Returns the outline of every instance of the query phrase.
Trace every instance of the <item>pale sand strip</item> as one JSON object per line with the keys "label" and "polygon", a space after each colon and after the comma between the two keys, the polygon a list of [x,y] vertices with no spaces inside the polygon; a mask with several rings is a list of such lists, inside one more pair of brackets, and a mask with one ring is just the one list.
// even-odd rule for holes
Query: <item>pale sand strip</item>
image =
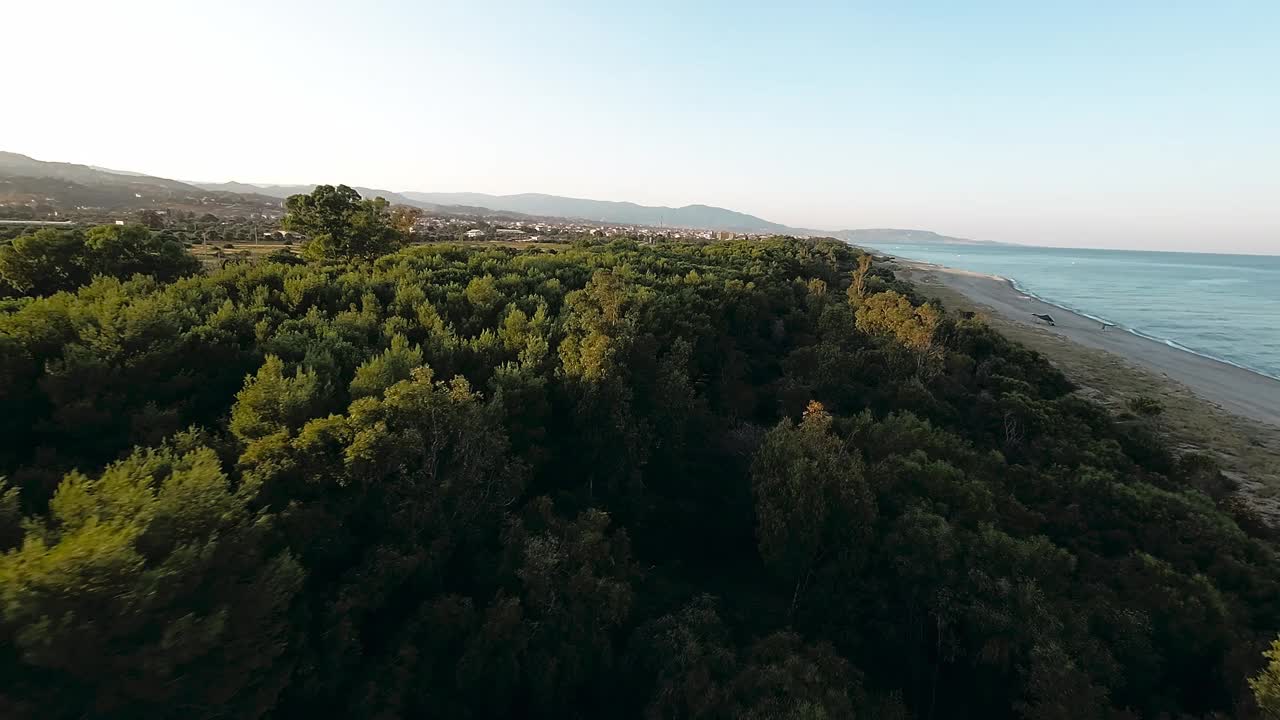
{"label": "pale sand strip", "polygon": [[[1226,472],[1240,482],[1244,495],[1273,525],[1280,526],[1280,381],[1278,381],[1114,328],[1103,331],[1099,322],[1026,296],[1003,279],[902,259],[894,259],[900,274],[927,297],[939,297],[951,308],[977,311],[996,329],[1046,356],[1093,398],[1119,409],[1131,398],[1140,395],[1155,397],[1167,407],[1161,423],[1175,442],[1185,448],[1207,450],[1220,458]],[[1032,312],[1052,315],[1057,325],[1051,328],[1032,316]]]}
{"label": "pale sand strip", "polygon": [[[1104,330],[1097,321],[1021,293],[1007,279],[922,263],[898,260],[900,264],[932,272],[945,285],[1014,322],[1037,325],[1080,344],[1113,353],[1181,383],[1201,397],[1237,415],[1280,427],[1280,381],[1222,362],[1179,349],[1114,327]],[[1056,325],[1050,326],[1034,317],[1033,313],[1051,315]]]}

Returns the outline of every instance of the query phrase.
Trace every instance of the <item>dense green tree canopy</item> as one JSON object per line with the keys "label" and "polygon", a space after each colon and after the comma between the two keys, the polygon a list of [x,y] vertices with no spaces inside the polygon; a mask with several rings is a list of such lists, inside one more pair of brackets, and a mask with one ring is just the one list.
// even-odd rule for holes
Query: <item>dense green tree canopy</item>
{"label": "dense green tree canopy", "polygon": [[1254,691],[1259,707],[1264,717],[1271,719],[1280,718],[1280,639],[1276,639],[1264,654],[1268,662],[1267,666],[1254,678],[1250,680],[1250,685]]}
{"label": "dense green tree canopy", "polygon": [[[1272,534],[1236,500],[1210,460],[1169,449],[1149,416],[1116,416],[1082,398],[1044,358],[920,298],[886,268],[840,243],[779,238],[704,244],[576,243],[555,253],[447,245],[415,246],[385,256],[384,208],[337,187],[289,201],[327,262],[242,264],[187,278],[98,271],[59,281],[78,290],[14,302],[0,317],[0,647],[0,717],[922,718],[1246,718],[1275,707],[1275,667],[1263,655],[1280,624],[1280,567]],[[39,236],[53,267],[78,269],[88,253],[115,268],[131,267],[126,229],[87,233],[78,245],[57,234]]]}
{"label": "dense green tree canopy", "polygon": [[283,222],[284,228],[308,235],[310,239],[303,251],[309,259],[329,260],[373,259],[392,251],[406,239],[408,227],[412,226],[413,216],[401,210],[394,213],[384,198],[362,199],[358,192],[347,186],[319,185],[309,194],[293,195],[286,200],[286,215]]}
{"label": "dense green tree canopy", "polygon": [[199,262],[175,238],[152,232],[142,225],[103,225],[84,230],[44,229],[18,237],[6,244],[0,244],[0,277],[21,294],[44,295],[78,288],[99,275],[125,279],[135,274],[149,275],[163,282],[200,271]]}

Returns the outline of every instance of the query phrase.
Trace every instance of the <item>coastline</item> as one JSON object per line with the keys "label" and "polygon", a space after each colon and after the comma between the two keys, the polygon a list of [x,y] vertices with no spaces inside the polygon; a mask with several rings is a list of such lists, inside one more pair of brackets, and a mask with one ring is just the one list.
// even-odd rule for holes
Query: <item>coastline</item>
{"label": "coastline", "polygon": [[[1128,362],[1177,382],[1202,399],[1232,414],[1280,429],[1280,381],[1249,369],[1117,326],[1103,330],[1103,321],[1026,293],[1009,279],[892,256],[895,263],[917,282],[926,276],[1000,316],[1003,320],[1032,328],[1039,332],[1057,335],[1077,344],[1116,355]],[[1051,315],[1056,323],[1051,326],[1036,319],[1032,313]]]}
{"label": "coastline", "polygon": [[[1059,311],[1080,316],[1101,325],[1108,325],[1110,330],[1127,332],[1143,339],[1166,345],[1174,349],[1227,365],[1280,382],[1279,377],[1228,359],[1192,349],[1173,340],[1148,334],[1138,329],[1121,325],[1105,318],[1099,317],[1062,303],[1050,300],[1020,286],[1014,279],[996,275],[985,275],[988,277],[1008,284],[1014,292],[1059,309]],[[907,261],[925,265],[935,266],[939,271],[961,273],[965,271],[929,263],[921,263],[917,261]]]}
{"label": "coastline", "polygon": [[[1179,452],[1200,451],[1217,458],[1224,474],[1237,484],[1241,496],[1271,527],[1280,527],[1280,422],[1280,381],[1118,328],[1102,331],[1101,322],[1026,294],[1002,278],[890,256],[897,275],[913,283],[920,294],[942,300],[949,308],[972,311],[1004,335],[1045,356],[1077,385],[1079,394],[1122,412],[1130,399],[1141,396],[1156,398],[1165,407],[1157,422]],[[1057,326],[1051,327],[1034,319],[1032,312],[1052,314]]]}

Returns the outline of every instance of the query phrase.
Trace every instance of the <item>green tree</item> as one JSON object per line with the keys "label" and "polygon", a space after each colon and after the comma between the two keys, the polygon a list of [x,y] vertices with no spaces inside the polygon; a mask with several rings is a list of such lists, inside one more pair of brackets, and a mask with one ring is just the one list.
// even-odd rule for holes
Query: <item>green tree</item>
{"label": "green tree", "polygon": [[852,281],[847,291],[848,298],[851,305],[856,308],[860,305],[867,295],[867,279],[872,263],[872,255],[864,253],[858,257],[858,265],[852,276]]}
{"label": "green tree", "polygon": [[392,208],[390,212],[391,225],[405,238],[409,238],[413,233],[416,224],[421,218],[423,213],[419,208],[402,205],[397,205]]}
{"label": "green tree", "polygon": [[369,396],[379,396],[388,388],[396,383],[410,378],[414,369],[423,366],[423,354],[421,348],[415,345],[411,346],[405,337],[397,334],[392,339],[391,347],[380,355],[367,361],[358,368],[350,386],[352,399]]}
{"label": "green tree", "polygon": [[[1171,450],[1153,426],[1084,399],[1048,361],[977,322],[955,322],[841,242],[776,238],[702,244],[587,238],[553,252],[494,246],[423,245],[368,263],[238,264],[173,283],[154,277],[93,278],[96,267],[131,276],[166,234],[126,228],[71,235],[60,266],[85,273],[61,294],[5,300],[0,316],[0,602],[0,717],[346,717],[893,718],[1104,718],[1248,716],[1245,682],[1280,622],[1280,559],[1273,531],[1249,512],[1211,461]],[[1274,680],[1270,669],[1254,680],[1264,708]]]}
{"label": "green tree", "polygon": [[170,717],[261,716],[270,708],[289,677],[287,608],[303,582],[303,570],[290,554],[273,549],[269,539],[271,518],[252,510],[253,485],[235,486],[221,471],[216,454],[185,436],[171,447],[135,453],[92,479],[76,472],[66,476],[49,505],[48,515],[30,518],[22,545],[0,557],[0,631],[18,654],[19,665],[6,681],[23,689],[16,711],[50,718],[123,715]]}
{"label": "green tree", "polygon": [[163,283],[200,271],[200,264],[184,247],[182,243],[170,235],[153,233],[140,225],[102,225],[90,229],[85,235],[85,246],[88,265],[94,275],[106,275],[119,278],[128,278],[135,274],[149,275]]}
{"label": "green tree", "polygon": [[1154,419],[1161,415],[1164,411],[1163,405],[1158,399],[1145,395],[1139,395],[1127,399],[1125,405],[1126,408],[1136,416],[1146,419]]}
{"label": "green tree", "polygon": [[825,564],[855,565],[864,555],[877,509],[864,477],[861,458],[848,452],[843,443],[830,432],[832,418],[818,403],[811,403],[798,427],[786,419],[767,435],[752,463],[751,472],[756,511],[758,547],[766,565],[792,588],[789,615],[794,615],[812,581]]}
{"label": "green tree", "polygon": [[157,211],[150,209],[144,209],[138,212],[138,223],[152,230],[159,230],[164,228],[165,224],[164,217]]}
{"label": "green tree", "polygon": [[19,492],[17,488],[10,487],[4,479],[0,477],[0,552],[5,552],[19,544],[23,536],[22,517]]}
{"label": "green tree", "polygon": [[284,373],[284,364],[279,357],[268,355],[256,375],[246,378],[243,389],[237,394],[229,425],[231,432],[242,441],[248,442],[282,431],[296,431],[311,417],[316,414],[324,399],[322,386],[316,374],[299,367],[291,378]]}
{"label": "green tree", "polygon": [[0,276],[19,292],[25,294],[42,295],[75,288],[85,284],[91,279],[93,271],[86,250],[83,236],[75,231],[43,229],[32,234],[19,236],[7,244],[0,244]]}
{"label": "green tree", "polygon": [[532,502],[524,522],[515,525],[507,534],[508,549],[519,554],[517,574],[521,588],[520,606],[528,620],[527,651],[528,681],[541,705],[551,711],[561,707],[563,713],[576,705],[575,694],[601,697],[601,686],[592,679],[611,671],[617,659],[612,635],[628,619],[634,604],[633,582],[638,573],[626,531],[612,528],[609,514],[593,509],[582,512],[571,522],[554,515],[550,502],[542,497]]}
{"label": "green tree", "polygon": [[311,194],[290,196],[286,201],[286,215],[283,221],[285,229],[303,233],[311,237],[303,252],[310,260],[329,260],[372,259],[391,252],[404,242],[405,236],[393,221],[388,203],[384,198],[362,199],[358,192],[347,186],[319,185]]}
{"label": "green tree", "polygon": [[84,232],[46,229],[19,237],[7,245],[0,246],[0,276],[24,294],[46,295],[83,286],[97,275],[126,279],[136,274],[148,275],[162,282],[199,272],[200,264],[176,237],[154,233],[141,225],[101,225]]}
{"label": "green tree", "polygon": [[729,701],[730,684],[737,669],[738,659],[730,631],[721,618],[716,597],[703,595],[696,598],[678,612],[664,616],[641,627],[633,644],[633,665],[652,676],[652,691],[647,701],[646,718],[710,718],[725,715]]}
{"label": "green tree", "polygon": [[778,632],[757,641],[752,647],[743,668],[731,684],[731,702],[727,716],[749,720],[819,720],[862,717],[856,708],[864,702],[860,674],[826,642],[807,646],[799,635],[789,632]]}
{"label": "green tree", "polygon": [[857,308],[855,316],[858,329],[869,334],[887,334],[893,336],[904,345],[919,352],[925,352],[933,348],[936,332],[941,321],[941,314],[935,306],[926,304],[916,307],[903,295],[895,291],[885,291],[863,298]]}
{"label": "green tree", "polygon": [[1280,639],[1272,641],[1270,648],[1262,654],[1269,663],[1258,675],[1249,680],[1249,685],[1253,692],[1259,708],[1265,717],[1271,720],[1280,718]]}
{"label": "green tree", "polygon": [[305,264],[305,260],[285,247],[269,253],[265,258],[266,261],[288,265],[301,265]]}

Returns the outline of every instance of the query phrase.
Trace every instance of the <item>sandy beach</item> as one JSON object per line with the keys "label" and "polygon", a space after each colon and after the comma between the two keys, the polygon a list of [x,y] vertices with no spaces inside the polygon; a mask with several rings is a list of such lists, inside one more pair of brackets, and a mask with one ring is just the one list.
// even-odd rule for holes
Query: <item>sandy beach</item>
{"label": "sandy beach", "polygon": [[[1007,279],[898,258],[897,263],[917,273],[931,274],[939,282],[1012,322],[1035,326],[1085,346],[1109,352],[1180,383],[1202,398],[1236,415],[1280,427],[1280,381],[1134,334],[1118,327],[1103,328],[1098,321],[1041,301],[1019,291]],[[1055,323],[1052,327],[1032,314],[1051,315]]]}
{"label": "sandy beach", "polygon": [[[1166,408],[1160,424],[1179,448],[1212,452],[1220,461],[1225,473],[1237,481],[1249,503],[1274,525],[1280,526],[1280,381],[1130,333],[1119,327],[1102,330],[1100,322],[1027,296],[1002,278],[894,257],[897,273],[914,283],[926,297],[938,297],[951,308],[975,311],[1004,334],[1043,354],[1081,387],[1082,393],[1120,410],[1128,399],[1141,395],[1157,398]],[[1056,325],[1050,326],[1034,317],[1033,313],[1052,315]]]}

